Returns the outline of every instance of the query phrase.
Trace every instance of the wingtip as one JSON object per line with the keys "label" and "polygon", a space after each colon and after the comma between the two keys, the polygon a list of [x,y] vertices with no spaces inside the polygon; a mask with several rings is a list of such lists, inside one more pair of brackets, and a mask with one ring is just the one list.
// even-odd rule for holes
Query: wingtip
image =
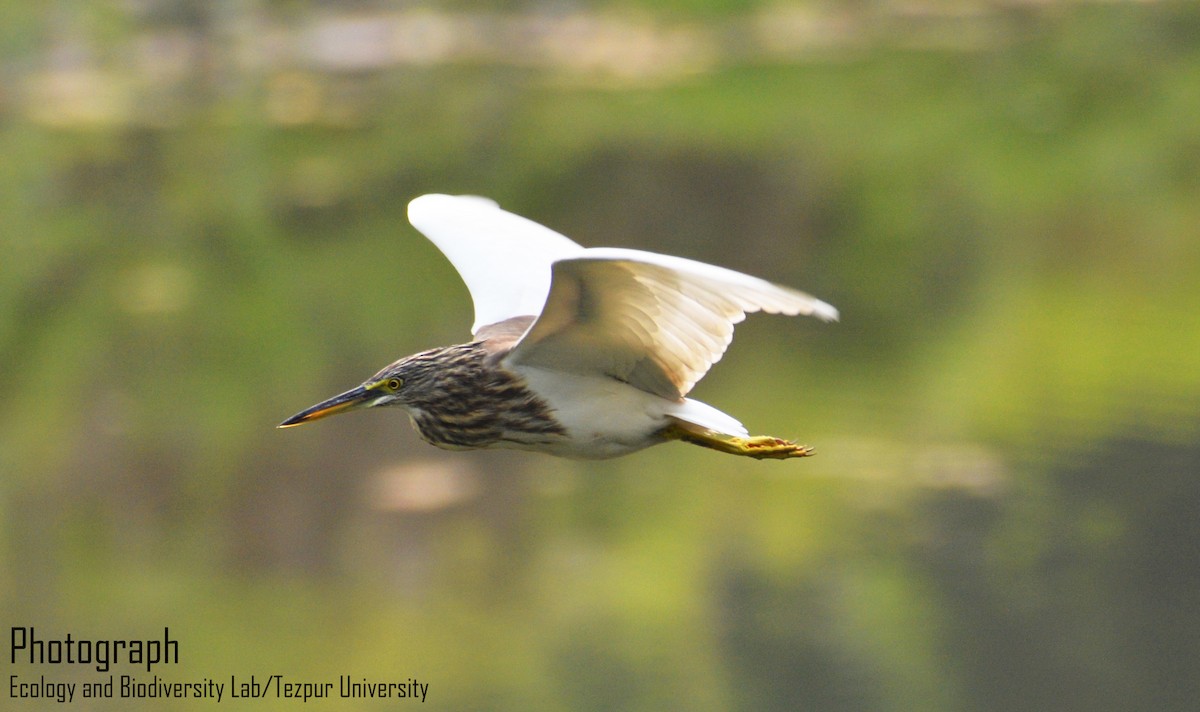
{"label": "wingtip", "polygon": [[813,306],[813,315],[822,320],[828,322],[836,322],[840,320],[840,314],[838,309],[827,303],[819,300],[815,300]]}
{"label": "wingtip", "polygon": [[479,207],[498,208],[499,204],[490,198],[474,195],[452,195],[440,193],[430,193],[413,198],[408,204],[407,208],[410,221],[415,217],[419,219],[423,215],[427,215],[433,212],[449,210],[460,210],[470,207]]}

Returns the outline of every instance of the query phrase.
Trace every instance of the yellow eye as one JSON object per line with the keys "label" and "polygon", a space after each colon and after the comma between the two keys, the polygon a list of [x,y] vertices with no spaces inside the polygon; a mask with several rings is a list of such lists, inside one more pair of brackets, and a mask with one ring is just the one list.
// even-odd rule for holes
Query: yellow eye
{"label": "yellow eye", "polygon": [[398,378],[391,378],[386,381],[386,388],[392,391],[398,391],[402,387],[403,383],[402,379]]}

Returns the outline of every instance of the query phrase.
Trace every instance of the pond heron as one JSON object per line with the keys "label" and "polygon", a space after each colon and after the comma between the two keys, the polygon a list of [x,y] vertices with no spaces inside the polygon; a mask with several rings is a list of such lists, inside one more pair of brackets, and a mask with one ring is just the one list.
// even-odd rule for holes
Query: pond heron
{"label": "pond heron", "polygon": [[805,293],[724,268],[682,258],[629,249],[583,247],[564,236],[478,197],[432,194],[415,198],[408,206],[409,221],[444,253],[466,283],[475,306],[472,342],[428,350],[394,361],[357,387],[304,410],[278,425],[286,428],[352,409],[401,406],[425,441],[445,449],[505,447],[576,458],[611,458],[667,441],[679,440],[735,455],[779,459],[811,455],[813,449],[785,439],[751,435],[733,416],[685,396],[727,349],[736,323],[752,312],[811,315],[830,322],[839,316],[836,308]]}

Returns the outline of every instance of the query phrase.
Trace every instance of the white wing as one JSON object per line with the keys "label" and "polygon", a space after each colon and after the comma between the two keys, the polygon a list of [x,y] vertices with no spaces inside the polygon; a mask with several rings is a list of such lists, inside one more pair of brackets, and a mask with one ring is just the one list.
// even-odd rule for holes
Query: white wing
{"label": "white wing", "polygon": [[483,327],[516,316],[539,315],[550,287],[552,262],[577,255],[585,249],[562,235],[527,219],[503,210],[494,202],[480,197],[431,194],[416,198],[408,204],[409,221],[442,251],[459,273],[471,294],[475,311],[474,334]]}
{"label": "white wing", "polygon": [[807,294],[731,270],[676,257],[626,249],[592,248],[553,264],[550,290],[539,318],[505,360],[515,363],[586,375],[607,375],[663,397],[675,399],[685,396],[723,354],[731,340],[735,324],[752,312],[813,315],[827,321],[837,319],[837,309]]}

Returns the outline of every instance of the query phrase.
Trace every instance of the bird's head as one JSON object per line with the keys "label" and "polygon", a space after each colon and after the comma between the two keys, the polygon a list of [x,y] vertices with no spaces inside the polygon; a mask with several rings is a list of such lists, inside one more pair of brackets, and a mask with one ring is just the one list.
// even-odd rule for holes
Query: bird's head
{"label": "bird's head", "polygon": [[280,423],[277,427],[284,428],[299,425],[332,415],[356,410],[384,406],[409,406],[408,396],[412,391],[412,386],[420,382],[422,375],[419,368],[414,368],[409,357],[396,362],[386,367],[357,387],[323,401],[302,411]]}
{"label": "bird's head", "polygon": [[476,370],[481,358],[481,351],[473,344],[433,349],[405,357],[385,367],[357,387],[328,399],[302,411],[282,422],[276,427],[283,428],[299,425],[328,416],[349,411],[384,406],[402,406],[410,415],[429,409],[453,394],[454,384]]}

